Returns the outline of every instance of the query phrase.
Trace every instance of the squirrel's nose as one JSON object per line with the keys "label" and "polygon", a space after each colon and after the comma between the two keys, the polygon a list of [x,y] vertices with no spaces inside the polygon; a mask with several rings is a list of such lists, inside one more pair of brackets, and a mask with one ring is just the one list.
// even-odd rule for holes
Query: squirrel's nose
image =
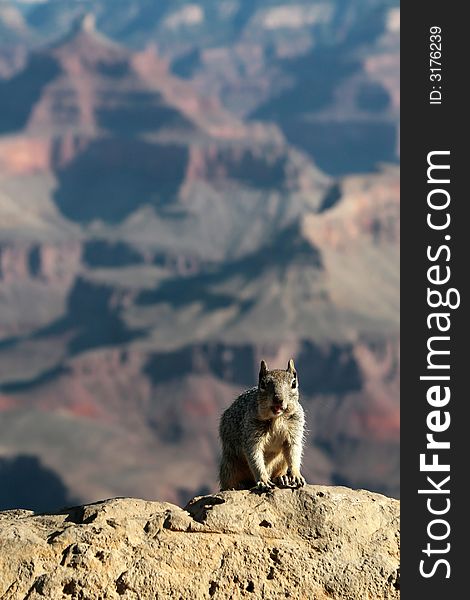
{"label": "squirrel's nose", "polygon": [[280,397],[278,395],[274,395],[273,398],[273,404],[278,405],[282,405],[282,401]]}

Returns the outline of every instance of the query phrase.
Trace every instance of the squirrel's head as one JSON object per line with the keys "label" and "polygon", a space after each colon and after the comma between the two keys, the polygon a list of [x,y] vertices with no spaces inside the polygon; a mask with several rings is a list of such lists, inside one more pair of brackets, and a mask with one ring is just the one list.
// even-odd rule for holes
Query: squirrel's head
{"label": "squirrel's head", "polygon": [[298,378],[293,359],[290,359],[286,370],[269,370],[265,361],[261,361],[259,376],[258,391],[258,413],[260,418],[264,420],[275,418],[283,414],[289,415],[294,411],[299,398],[298,383]]}

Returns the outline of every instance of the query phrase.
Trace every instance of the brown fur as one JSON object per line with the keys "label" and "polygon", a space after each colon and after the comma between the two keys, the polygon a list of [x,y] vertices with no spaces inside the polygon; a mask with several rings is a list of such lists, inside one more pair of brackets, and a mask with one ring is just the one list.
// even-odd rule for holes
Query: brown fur
{"label": "brown fur", "polygon": [[258,387],[249,390],[240,395],[222,415],[219,431],[222,444],[222,456],[219,475],[221,489],[240,489],[256,485],[261,490],[271,489],[276,484],[284,486],[303,486],[305,481],[300,472],[304,430],[304,413],[299,401],[298,379],[292,358],[286,370],[268,370],[265,360],[261,362]]}

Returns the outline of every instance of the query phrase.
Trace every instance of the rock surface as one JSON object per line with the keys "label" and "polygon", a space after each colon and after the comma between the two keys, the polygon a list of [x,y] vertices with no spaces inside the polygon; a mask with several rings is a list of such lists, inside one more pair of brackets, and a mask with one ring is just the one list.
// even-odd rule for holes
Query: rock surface
{"label": "rock surface", "polygon": [[195,498],[183,509],[171,504],[127,498],[118,498],[65,510],[59,514],[42,515],[23,510],[0,512],[0,596],[1,600],[72,599],[90,600],[121,599],[285,598],[312,600],[335,599],[399,599],[399,501],[377,494],[348,488],[309,485],[300,490],[276,489],[272,495],[260,495],[248,492],[226,492]]}

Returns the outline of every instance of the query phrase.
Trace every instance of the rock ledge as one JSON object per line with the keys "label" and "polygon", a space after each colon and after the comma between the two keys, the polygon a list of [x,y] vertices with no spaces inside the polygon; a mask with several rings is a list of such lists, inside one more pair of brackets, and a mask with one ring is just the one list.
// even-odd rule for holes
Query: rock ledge
{"label": "rock ledge", "polygon": [[17,510],[0,513],[0,596],[1,600],[36,599],[119,600],[264,598],[268,599],[287,598],[311,600],[352,599],[399,599],[399,501],[377,494],[348,488],[309,485],[300,490],[276,489],[273,494],[258,495],[247,491],[225,492],[195,498],[183,509],[171,504],[128,498],[118,498],[69,509],[55,515],[36,515],[29,511]]}

